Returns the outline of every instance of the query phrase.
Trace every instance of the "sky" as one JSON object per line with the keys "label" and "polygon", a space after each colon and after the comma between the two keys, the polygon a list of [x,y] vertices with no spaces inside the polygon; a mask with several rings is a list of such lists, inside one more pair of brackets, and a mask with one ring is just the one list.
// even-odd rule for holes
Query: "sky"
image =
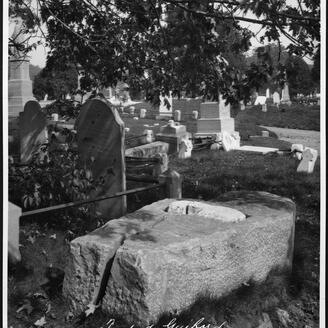
{"label": "sky", "polygon": [[[39,45],[37,49],[31,52],[31,64],[38,66],[42,68],[45,67],[46,63],[47,50],[44,45]],[[252,46],[250,52],[249,50],[249,54],[251,53],[253,49],[265,44],[260,42],[260,38],[263,33],[261,33],[261,25],[245,22],[239,22],[242,27],[250,28],[249,29],[257,35],[251,39]],[[281,44],[285,46],[289,46],[290,42],[285,36],[281,36]],[[297,4],[297,0],[288,0],[288,5],[293,5]],[[308,64],[312,64],[313,62],[310,58],[306,57],[304,58],[303,58]],[[247,15],[247,17],[252,18],[256,18],[255,16]]]}

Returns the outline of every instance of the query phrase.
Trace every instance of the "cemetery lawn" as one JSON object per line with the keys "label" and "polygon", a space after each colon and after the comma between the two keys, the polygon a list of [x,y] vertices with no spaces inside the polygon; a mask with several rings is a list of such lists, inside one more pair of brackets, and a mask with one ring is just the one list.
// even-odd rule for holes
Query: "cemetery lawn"
{"label": "cemetery lawn", "polygon": [[[293,104],[289,107],[285,105],[280,107],[280,111],[272,105],[268,105],[267,113],[262,111],[260,106],[253,106],[251,107],[247,106],[245,111],[238,111],[235,116],[236,122],[236,131],[243,131],[245,126],[247,126],[251,123],[257,125],[286,128],[295,129],[319,131],[320,129],[320,106],[316,105],[311,106],[298,104]],[[233,116],[233,109],[232,114]]]}
{"label": "cemetery lawn", "polygon": [[[320,196],[320,166],[317,160],[314,173],[309,175],[296,173],[297,161],[289,156],[273,155],[260,155],[236,151],[226,152],[205,151],[193,152],[192,158],[183,161],[172,156],[169,167],[176,170],[184,176],[183,189],[183,196],[208,200],[218,200],[224,192],[243,189],[265,191],[288,197],[295,201],[297,208],[294,265],[292,275],[279,275],[273,272],[264,283],[259,285],[249,284],[220,300],[216,300],[206,297],[200,299],[188,310],[176,318],[185,325],[202,317],[209,323],[219,325],[226,321],[233,327],[246,327],[257,322],[262,312],[268,313],[274,326],[279,328],[277,308],[288,312],[290,322],[288,327],[318,327],[319,313],[319,236],[320,218],[319,214]],[[64,231],[60,224],[52,228],[40,223],[22,222],[21,239],[22,264],[16,268],[11,268],[8,285],[9,305],[9,326],[18,327],[33,327],[34,322],[44,316],[48,324],[44,327],[102,327],[111,317],[98,310],[84,321],[78,322],[70,316],[69,310],[61,294],[61,270],[64,270],[68,252],[68,241],[80,234],[77,228],[72,227],[72,232]],[[45,272],[49,266],[60,269],[53,273],[54,279],[46,281]],[[147,201],[141,195],[138,207],[144,206]],[[169,317],[163,316],[161,323],[168,323]],[[115,326],[128,327],[123,323],[117,322]],[[49,215],[47,221],[52,221]]]}

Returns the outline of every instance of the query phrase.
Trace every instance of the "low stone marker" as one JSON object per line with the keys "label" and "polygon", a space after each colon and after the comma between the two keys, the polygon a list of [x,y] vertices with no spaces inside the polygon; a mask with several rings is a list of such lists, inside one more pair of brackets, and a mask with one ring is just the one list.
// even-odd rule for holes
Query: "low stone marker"
{"label": "low stone marker", "polygon": [[26,103],[24,107],[24,111],[20,113],[19,120],[20,147],[20,159],[22,163],[26,163],[30,161],[33,155],[39,148],[43,144],[48,143],[47,121],[46,116],[41,110],[41,106],[37,101],[31,100]]}
{"label": "low stone marker", "polygon": [[265,103],[263,104],[262,105],[262,112],[267,112],[267,104]]}
{"label": "low stone marker", "polygon": [[195,110],[193,111],[192,112],[192,118],[193,120],[197,120],[199,115],[199,112]]}
{"label": "low stone marker", "polygon": [[313,173],[315,163],[317,159],[318,155],[318,154],[317,150],[311,148],[305,147],[305,148],[302,154],[302,159],[298,167],[297,168],[297,172]]}
{"label": "low stone marker", "polygon": [[301,144],[292,144],[291,149],[291,151],[299,161],[300,160],[302,159],[302,154],[304,150],[304,146]]}
{"label": "low stone marker", "polygon": [[143,144],[148,144],[154,142],[155,138],[153,130],[149,129],[147,129],[143,131],[143,136],[141,142]]}
{"label": "low stone marker", "polygon": [[174,121],[180,122],[181,120],[181,111],[179,110],[175,110],[174,113]]}
{"label": "low stone marker", "polygon": [[162,141],[168,143],[169,143],[170,147],[169,148],[169,154],[175,153],[179,151],[179,146],[181,142],[182,139],[188,137],[189,139],[189,134],[186,130],[186,126],[184,125],[180,125],[180,123],[169,120],[167,125],[161,127],[160,132],[161,133],[156,134],[156,140],[158,141]]}
{"label": "low stone marker", "polygon": [[21,261],[21,256],[19,248],[19,222],[22,212],[21,208],[17,206],[10,202],[8,204],[8,251],[9,261],[14,264]]}
{"label": "low stone marker", "polygon": [[53,113],[51,116],[53,121],[55,121],[55,122],[59,120],[59,115],[57,113]]}
{"label": "low stone marker", "polygon": [[273,103],[278,106],[280,105],[280,96],[278,92],[276,90],[273,94]]}
{"label": "low stone marker", "polygon": [[146,116],[146,114],[147,110],[143,108],[140,109],[140,113],[139,117],[141,118],[145,118]]}
{"label": "low stone marker", "polygon": [[104,294],[101,304],[103,311],[115,315],[122,315],[129,323],[144,326],[155,322],[164,311],[176,315],[191,305],[198,296],[209,294],[217,299],[251,280],[257,282],[263,282],[271,270],[282,270],[291,269],[293,254],[295,219],[295,204],[289,199],[264,192],[243,191],[224,194],[221,202],[209,202],[190,200],[165,199],[144,207],[135,212],[116,220],[110,221],[100,228],[87,235],[77,238],[70,243],[70,253],[63,286],[63,292],[70,304],[70,310],[76,314],[86,310],[88,304],[100,301],[98,296]]}
{"label": "low stone marker", "polygon": [[269,131],[262,131],[262,137],[269,137]]}
{"label": "low stone marker", "polygon": [[229,151],[235,149],[239,149],[240,145],[240,137],[238,132],[230,133],[224,131],[221,133],[222,137],[222,145],[225,151]]}
{"label": "low stone marker", "polygon": [[187,138],[183,138],[181,141],[179,148],[178,158],[183,159],[190,158],[191,156],[192,151],[193,147],[192,141]]}
{"label": "low stone marker", "polygon": [[267,99],[265,96],[257,96],[257,97],[254,104],[255,106],[258,105],[262,105],[266,103]]}
{"label": "low stone marker", "polygon": [[[124,137],[124,124],[119,115],[116,109],[110,106],[108,102],[101,98],[95,98],[86,102],[82,107],[76,123],[78,149],[82,164],[91,169],[94,179],[98,181],[102,180],[102,184],[89,194],[91,198],[101,196],[114,194],[118,192],[126,191],[125,170]],[[125,214],[126,208],[126,196],[106,200],[96,203],[97,211],[101,213],[109,219],[119,217]]]}
{"label": "low stone marker", "polygon": [[246,107],[244,101],[241,101],[239,102],[240,106],[240,110],[243,111],[247,108]]}

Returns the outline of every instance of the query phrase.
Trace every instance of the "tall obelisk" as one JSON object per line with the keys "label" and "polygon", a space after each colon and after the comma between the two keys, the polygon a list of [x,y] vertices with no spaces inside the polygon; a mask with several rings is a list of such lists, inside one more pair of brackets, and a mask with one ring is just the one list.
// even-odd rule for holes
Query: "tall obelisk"
{"label": "tall obelisk", "polygon": [[[9,60],[9,70],[8,93],[8,113],[10,118],[18,117],[20,112],[22,112],[27,101],[34,99],[32,91],[32,82],[30,78],[29,69],[29,64],[30,58],[23,55],[20,51],[16,49],[12,49],[12,54]],[[23,21],[21,17],[15,17],[10,19],[10,37],[15,43],[19,44],[23,44],[27,38],[27,36],[24,32],[24,28]]]}

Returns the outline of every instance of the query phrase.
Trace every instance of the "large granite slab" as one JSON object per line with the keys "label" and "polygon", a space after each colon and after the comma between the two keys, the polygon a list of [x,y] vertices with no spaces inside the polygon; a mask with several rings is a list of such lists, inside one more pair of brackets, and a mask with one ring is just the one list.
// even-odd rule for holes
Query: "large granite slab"
{"label": "large granite slab", "polygon": [[[175,199],[167,199],[156,202],[117,220],[110,221],[104,226],[85,236],[77,238],[71,242],[70,260],[66,270],[64,285],[64,293],[70,302],[71,310],[77,313],[86,309],[89,303],[98,301],[102,295],[102,310],[112,315],[119,314],[132,323],[142,325],[154,322],[164,312],[178,313],[193,303],[197,296],[204,294],[220,297],[250,280],[261,281],[265,279],[270,271],[277,268],[284,269],[291,267],[293,253],[295,205],[291,200],[263,192],[245,192],[230,193],[220,202],[200,202],[206,205],[204,210],[199,210],[198,205],[191,201],[191,207],[177,206]],[[213,206],[224,206],[243,213],[244,217],[231,213],[232,220],[227,221],[222,217],[228,214],[223,210],[213,211]]]}

